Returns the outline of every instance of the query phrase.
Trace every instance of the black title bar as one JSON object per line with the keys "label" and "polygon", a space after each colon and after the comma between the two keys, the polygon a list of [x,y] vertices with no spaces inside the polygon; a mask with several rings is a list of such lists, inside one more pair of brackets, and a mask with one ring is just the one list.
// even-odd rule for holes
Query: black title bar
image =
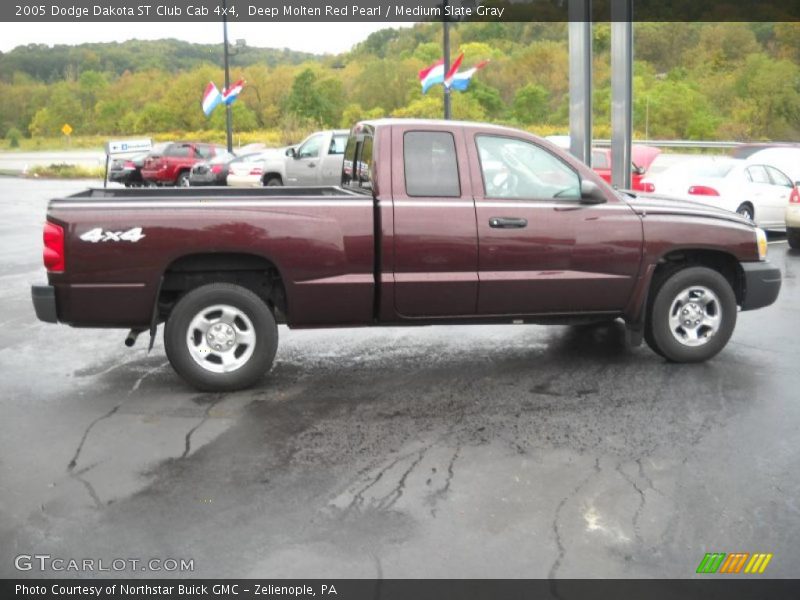
{"label": "black title bar", "polygon": [[[220,21],[224,15],[230,22],[291,22],[314,21],[349,22],[358,21],[375,22],[460,21],[509,22],[562,22],[570,20],[569,3],[583,0],[375,0],[287,0],[275,2],[262,0],[4,0],[0,4],[0,22],[207,22]],[[800,0],[594,0],[591,4],[593,21],[611,21],[611,4],[633,2],[633,21],[698,21],[783,22],[800,20]]]}

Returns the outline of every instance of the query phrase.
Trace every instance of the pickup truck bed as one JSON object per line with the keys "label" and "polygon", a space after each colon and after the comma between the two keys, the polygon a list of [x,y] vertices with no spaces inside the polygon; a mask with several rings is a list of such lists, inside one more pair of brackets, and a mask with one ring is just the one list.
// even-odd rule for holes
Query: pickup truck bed
{"label": "pickup truck bed", "polygon": [[[77,241],[68,248],[70,266],[69,285],[60,285],[56,275],[54,280],[61,320],[72,325],[134,328],[150,327],[156,293],[170,290],[174,273],[207,270],[211,260],[215,268],[236,271],[254,270],[253,256],[270,256],[270,266],[263,265],[265,271],[274,266],[283,277],[285,295],[292,298],[292,325],[305,326],[333,323],[343,325],[367,324],[372,321],[374,256],[373,239],[373,199],[338,187],[241,189],[208,187],[199,189],[169,188],[155,190],[93,189],[51,202],[49,216],[53,223],[80,221],[82,235],[100,228],[104,237],[95,242],[83,243],[75,229],[67,229],[68,237]],[[145,232],[143,239],[133,242],[117,241],[118,234],[138,228]],[[326,297],[325,306],[320,306],[320,297]]]}
{"label": "pickup truck bed", "polygon": [[678,362],[706,360],[721,350],[732,334],[737,312],[772,304],[781,286],[780,272],[767,262],[765,234],[737,215],[688,202],[639,198],[614,191],[585,165],[541,139],[524,132],[489,125],[443,121],[378,120],[357,124],[347,141],[340,187],[206,188],[142,190],[94,189],[50,202],[45,229],[45,259],[49,284],[33,288],[33,301],[40,319],[84,327],[130,328],[129,343],[140,333],[165,322],[165,349],[175,369],[194,386],[209,390],[235,389],[250,385],[271,365],[277,345],[277,322],[293,327],[328,327],[506,322],[560,323],[625,319],[636,343],[643,337],[657,353]]}

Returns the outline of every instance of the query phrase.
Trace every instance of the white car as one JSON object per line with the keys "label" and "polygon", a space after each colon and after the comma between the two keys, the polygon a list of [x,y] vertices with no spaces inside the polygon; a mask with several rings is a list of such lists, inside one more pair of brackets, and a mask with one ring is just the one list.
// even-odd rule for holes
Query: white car
{"label": "white car", "polygon": [[228,164],[227,185],[237,187],[261,187],[264,183],[264,165],[266,160],[277,155],[279,151],[274,149],[248,154],[235,159]]}
{"label": "white car", "polygon": [[[786,173],[796,185],[800,182],[800,148],[775,147],[758,151],[751,155],[750,159],[772,166]],[[795,249],[800,249],[800,194],[794,193],[791,197],[785,213],[785,221],[788,241],[790,246]]]}
{"label": "white car", "polygon": [[761,228],[782,230],[786,227],[785,214],[791,197],[796,197],[797,191],[791,179],[780,170],[770,165],[724,157],[705,157],[681,162],[663,171],[656,176],[642,180],[643,189],[648,193],[692,201],[733,211],[752,220]]}

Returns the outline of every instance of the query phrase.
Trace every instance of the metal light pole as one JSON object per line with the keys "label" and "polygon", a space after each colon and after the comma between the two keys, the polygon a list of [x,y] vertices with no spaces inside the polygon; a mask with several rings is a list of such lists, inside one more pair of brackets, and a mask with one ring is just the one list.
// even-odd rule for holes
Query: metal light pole
{"label": "metal light pole", "polygon": [[[223,23],[224,45],[224,60],[225,90],[227,90],[230,86],[229,55],[229,48],[227,22],[227,0],[223,0]],[[232,124],[232,106],[226,103],[226,122],[227,148],[228,152],[233,152]]]}
{"label": "metal light pole", "polygon": [[632,121],[633,41],[633,0],[613,0],[611,6],[611,80],[612,94],[611,98],[612,154],[611,158],[612,174],[612,185],[622,189],[629,189],[631,184]]}
{"label": "metal light pole", "polygon": [[591,0],[569,0],[568,8],[570,21],[568,26],[569,46],[569,100],[570,152],[586,164],[591,166],[592,122],[592,25]]}
{"label": "metal light pole", "polygon": [[[444,72],[446,76],[450,69],[450,51],[449,28],[449,22],[447,17],[443,16],[443,43],[444,65]],[[451,100],[450,89],[446,82],[444,84],[444,119],[447,120],[451,119]],[[444,0],[442,4],[443,8],[443,15],[448,4],[448,0]]]}

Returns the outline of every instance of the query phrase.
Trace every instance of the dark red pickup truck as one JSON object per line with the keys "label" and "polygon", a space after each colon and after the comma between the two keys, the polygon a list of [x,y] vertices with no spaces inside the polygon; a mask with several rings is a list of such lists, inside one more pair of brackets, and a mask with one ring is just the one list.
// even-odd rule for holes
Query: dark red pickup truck
{"label": "dark red pickup truck", "polygon": [[175,370],[194,386],[206,390],[231,390],[253,385],[272,364],[278,343],[277,322],[294,328],[479,323],[563,323],[625,319],[635,344],[644,338],[655,351],[673,362],[703,361],[721,351],[732,334],[739,310],[755,309],[774,303],[781,285],[780,271],[767,262],[765,233],[735,214],[692,203],[638,197],[614,191],[586,166],[544,140],[514,129],[481,124],[418,120],[379,120],[359,123],[348,138],[340,187],[237,189],[91,190],[50,202],[44,236],[49,285],[33,287],[33,300],[39,319],[82,327],[130,328],[129,345],[139,332],[150,330],[151,344],[158,324],[165,322],[165,350]]}

